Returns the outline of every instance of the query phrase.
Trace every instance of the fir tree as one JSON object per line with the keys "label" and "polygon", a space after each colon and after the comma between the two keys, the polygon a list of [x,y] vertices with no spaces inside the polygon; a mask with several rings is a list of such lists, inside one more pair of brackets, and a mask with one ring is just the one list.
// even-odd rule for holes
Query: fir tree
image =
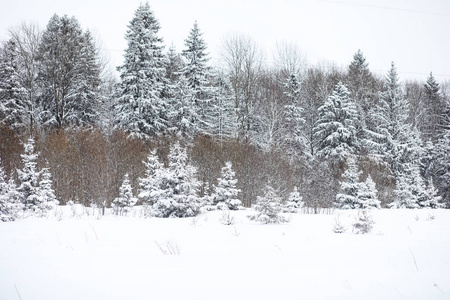
{"label": "fir tree", "polygon": [[22,130],[27,127],[30,121],[28,113],[28,104],[26,101],[26,91],[20,79],[20,67],[18,59],[18,50],[16,44],[12,41],[8,41],[0,51],[0,122],[1,122],[9,126],[14,130]]}
{"label": "fir tree", "polygon": [[65,16],[61,17],[55,14],[50,20],[42,36],[42,40],[39,49],[39,61],[40,65],[38,78],[42,88],[38,101],[41,107],[40,118],[43,125],[47,127],[55,127],[59,130],[64,126],[92,126],[97,122],[98,116],[100,73],[100,64],[93,40],[89,32],[83,33],[77,18]]}
{"label": "fir tree", "polygon": [[365,234],[370,233],[373,228],[374,223],[372,215],[370,215],[368,210],[359,210],[354,223],[353,224],[353,232],[356,234]]}
{"label": "fir tree", "polygon": [[375,80],[368,67],[368,63],[361,50],[358,50],[354,55],[351,63],[348,69],[348,86],[351,98],[355,103],[359,117],[355,125],[357,137],[362,141],[366,138],[365,131],[369,128],[373,128],[373,124],[374,102],[376,94],[375,89]]}
{"label": "fir tree", "polygon": [[232,163],[227,161],[225,165],[221,171],[221,176],[218,180],[218,184],[215,187],[214,192],[211,196],[212,202],[217,208],[221,210],[226,209],[233,210],[237,210],[241,208],[241,202],[238,198],[238,194],[240,193],[240,189],[236,188],[237,181],[238,181],[235,177],[235,173],[232,169]]}
{"label": "fir tree", "polygon": [[344,161],[349,155],[356,154],[359,148],[356,133],[355,124],[357,117],[356,109],[354,104],[349,98],[349,93],[345,85],[339,83],[336,87],[331,96],[329,96],[324,104],[319,109],[319,117],[314,129],[314,136],[318,142],[317,149],[318,147],[317,155],[321,157],[330,158],[331,160],[339,163]]}
{"label": "fir tree", "polygon": [[435,182],[440,194],[442,197],[442,202],[447,204],[448,207],[450,204],[450,163],[449,165],[450,157],[450,127],[443,136],[439,139],[433,152],[434,163],[435,177]]}
{"label": "fir tree", "polygon": [[115,198],[115,199],[112,204],[112,206],[114,210],[116,215],[125,215],[132,210],[132,209],[137,202],[137,198],[134,197],[129,179],[128,174],[124,174],[124,179],[119,189],[119,197]]}
{"label": "fir tree", "polygon": [[168,80],[170,84],[176,84],[179,78],[182,74],[185,64],[183,61],[182,56],[178,53],[177,52],[175,46],[172,44],[168,51],[167,55],[166,73],[166,77]]}
{"label": "fir tree", "polygon": [[12,221],[16,218],[14,218],[13,209],[13,204],[14,204],[9,197],[10,187],[6,179],[6,175],[4,171],[0,160],[0,221],[3,222]]}
{"label": "fir tree", "polygon": [[305,123],[304,114],[304,110],[300,102],[300,83],[297,74],[291,74],[284,84],[284,96],[286,97],[286,101],[284,117],[285,121],[283,133],[288,152],[291,154],[300,153],[307,153],[307,142],[304,136],[304,127]]}
{"label": "fir tree", "polygon": [[255,221],[260,222],[264,224],[289,222],[290,221],[280,214],[282,211],[281,197],[277,193],[270,185],[267,185],[264,192],[264,196],[257,196],[256,203],[251,207],[258,213],[251,215],[249,215],[248,218]]}
{"label": "fir tree", "polygon": [[418,137],[416,132],[413,131],[410,125],[407,121],[408,117],[408,103],[403,96],[395,65],[392,63],[391,68],[386,77],[384,91],[380,95],[380,105],[377,113],[374,117],[377,119],[378,125],[375,131],[371,133],[372,141],[376,141],[371,147],[384,157],[387,162],[396,176],[403,172],[403,166],[408,163],[417,158],[418,147],[421,143],[417,141]]}
{"label": "fir tree", "polygon": [[211,111],[210,103],[214,93],[210,85],[210,79],[212,76],[210,69],[207,64],[209,60],[207,51],[207,46],[203,38],[197,23],[196,21],[193,27],[190,31],[188,38],[185,41],[185,48],[182,52],[182,56],[185,58],[186,62],[185,66],[182,72],[187,81],[188,86],[191,91],[192,98],[192,102],[196,115],[194,126],[196,132],[207,133],[211,125],[209,121],[209,115]]}
{"label": "fir tree", "polygon": [[54,189],[52,187],[52,176],[49,168],[43,168],[41,171],[41,179],[39,183],[39,187],[40,205],[37,206],[39,216],[45,216],[47,212],[60,203],[56,198]]}
{"label": "fir tree", "polygon": [[155,216],[164,218],[171,217],[179,218],[180,217],[190,217],[195,216],[200,213],[200,209],[198,193],[200,184],[196,177],[196,169],[189,163],[187,155],[186,149],[181,147],[179,143],[176,143],[170,150],[168,157],[168,168],[165,169],[163,175],[162,194],[153,206]]}
{"label": "fir tree", "polygon": [[417,163],[411,163],[406,165],[402,173],[397,176],[396,189],[394,193],[396,197],[394,201],[390,205],[391,208],[419,208],[423,207],[427,199],[425,195],[426,186]]}
{"label": "fir tree", "polygon": [[297,187],[295,186],[293,190],[289,195],[287,200],[284,204],[282,210],[286,213],[297,213],[304,206],[303,199],[299,192],[298,191]]}
{"label": "fir tree", "polygon": [[117,126],[127,131],[131,136],[135,136],[141,138],[147,138],[164,133],[167,126],[167,104],[162,97],[165,81],[166,63],[166,59],[162,52],[163,48],[161,44],[164,41],[157,35],[160,28],[159,23],[152,12],[148,3],[140,5],[130,23],[125,37],[128,43],[128,46],[125,53],[125,60],[124,64],[118,68],[121,80],[117,93],[118,98],[115,108],[117,120]]}
{"label": "fir tree", "polygon": [[347,160],[347,170],[343,173],[342,177],[343,179],[341,183],[341,193],[336,194],[335,206],[340,209],[351,209],[360,208],[361,206],[359,195],[361,187],[360,177],[363,171],[359,171],[355,160],[351,156]]}
{"label": "fir tree", "polygon": [[149,217],[152,213],[152,206],[161,198],[164,193],[162,189],[163,182],[164,166],[159,160],[156,154],[156,150],[152,150],[148,156],[147,155],[147,160],[143,162],[146,168],[145,173],[145,177],[139,179],[139,185],[140,187],[138,197],[142,202],[145,208],[144,214]]}
{"label": "fir tree", "polygon": [[430,179],[426,188],[424,192],[424,201],[420,202],[419,203],[420,206],[424,208],[432,208],[434,209],[439,208],[443,208],[444,206],[441,202],[442,198],[439,194],[438,196],[438,191],[435,187],[432,179]]}
{"label": "fir tree", "polygon": [[24,152],[21,156],[23,164],[23,168],[17,171],[20,184],[17,190],[18,191],[20,200],[26,210],[31,212],[40,213],[41,201],[39,185],[39,177],[41,172],[36,169],[36,161],[38,157],[39,153],[35,153],[34,148],[34,139],[30,138],[24,145]]}
{"label": "fir tree", "polygon": [[380,202],[377,195],[378,191],[377,191],[375,182],[372,179],[370,175],[369,174],[366,180],[366,181],[361,183],[357,195],[359,206],[360,209],[380,208]]}
{"label": "fir tree", "polygon": [[425,109],[424,113],[426,115],[422,130],[425,140],[431,140],[434,142],[437,140],[442,132],[440,131],[440,127],[442,119],[442,109],[445,105],[440,92],[440,87],[436,80],[431,72],[424,87],[425,93]]}

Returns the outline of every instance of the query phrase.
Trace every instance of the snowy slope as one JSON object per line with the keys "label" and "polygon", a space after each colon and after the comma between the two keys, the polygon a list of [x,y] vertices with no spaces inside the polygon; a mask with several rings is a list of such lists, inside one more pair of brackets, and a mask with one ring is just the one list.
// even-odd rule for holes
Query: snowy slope
{"label": "snowy slope", "polygon": [[[0,299],[98,299],[319,299],[450,299],[450,210],[381,210],[374,212],[375,227],[371,234],[358,235],[351,233],[354,211],[337,211],[332,215],[291,215],[291,222],[277,225],[263,225],[250,221],[245,217],[250,211],[234,212],[235,224],[227,226],[220,223],[222,212],[211,212],[195,218],[167,219],[105,216],[99,220],[93,216],[71,217],[69,213],[46,219],[27,219],[0,224]],[[334,220],[339,213],[341,222],[351,227],[344,234],[337,234],[332,231]]]}

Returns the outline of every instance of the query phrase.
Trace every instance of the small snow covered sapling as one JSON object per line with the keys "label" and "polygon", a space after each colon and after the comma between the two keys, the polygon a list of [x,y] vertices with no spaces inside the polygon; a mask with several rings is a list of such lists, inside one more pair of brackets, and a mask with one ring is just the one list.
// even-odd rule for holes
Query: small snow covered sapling
{"label": "small snow covered sapling", "polygon": [[112,206],[116,215],[121,215],[125,214],[125,215],[130,211],[131,211],[135,204],[136,204],[137,200],[138,199],[133,196],[132,188],[129,179],[128,174],[125,174],[123,182],[119,190],[119,197],[114,200],[112,204]]}
{"label": "small snow covered sapling", "polygon": [[359,210],[354,223],[353,224],[353,232],[356,234],[366,234],[371,232],[375,223],[373,219],[372,215],[369,214],[368,210]]}
{"label": "small snow covered sapling", "polygon": [[341,222],[339,216],[339,215],[335,217],[335,222],[333,228],[333,232],[336,233],[344,233],[347,229]]}
{"label": "small snow covered sapling", "polygon": [[287,200],[284,204],[282,208],[283,212],[288,213],[298,213],[300,209],[304,206],[303,199],[299,192],[298,191],[297,187],[295,186],[293,190],[289,195],[289,196]]}
{"label": "small snow covered sapling", "polygon": [[274,189],[274,188],[269,185],[266,185],[265,192],[263,197],[258,196],[255,205],[253,205],[253,209],[258,212],[257,214],[248,216],[249,219],[260,222],[264,224],[289,222],[289,219],[285,218],[284,216],[280,215],[281,211],[281,198]]}
{"label": "small snow covered sapling", "polygon": [[238,181],[235,177],[235,173],[232,168],[232,163],[227,161],[225,165],[221,171],[221,176],[218,180],[218,184],[215,187],[214,193],[211,196],[212,201],[216,208],[220,210],[238,210],[242,208],[241,204],[241,200],[238,199],[238,194],[242,191],[235,187]]}

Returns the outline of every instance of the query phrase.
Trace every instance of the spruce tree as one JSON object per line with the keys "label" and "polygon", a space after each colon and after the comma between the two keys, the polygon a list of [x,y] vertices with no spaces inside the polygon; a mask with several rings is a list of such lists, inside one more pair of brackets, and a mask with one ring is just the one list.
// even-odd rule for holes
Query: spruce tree
{"label": "spruce tree", "polygon": [[359,148],[358,140],[356,138],[356,132],[355,123],[357,119],[357,113],[355,105],[349,98],[349,92],[343,83],[339,83],[336,87],[331,96],[329,96],[324,104],[319,109],[319,118],[316,123],[314,130],[314,135],[317,141],[317,156],[328,158],[335,162],[340,163],[344,161],[349,155],[356,154]]}
{"label": "spruce tree", "polygon": [[284,97],[286,98],[286,102],[284,116],[284,128],[283,133],[288,152],[292,155],[300,153],[309,154],[307,148],[307,142],[304,135],[305,132],[304,127],[305,126],[304,109],[302,108],[300,90],[300,83],[297,75],[292,73],[286,80],[284,84]]}
{"label": "spruce tree", "polygon": [[26,91],[21,81],[20,71],[20,65],[18,59],[18,52],[17,45],[11,40],[5,43],[2,49],[0,49],[0,121],[16,131],[26,129],[30,122],[28,106],[29,104],[26,100]]}
{"label": "spruce tree", "polygon": [[443,136],[439,139],[433,152],[434,164],[435,176],[435,180],[436,186],[439,191],[439,193],[442,197],[442,202],[449,206],[450,206],[450,163],[449,165],[450,157],[450,127]]}
{"label": "spruce tree", "polygon": [[7,180],[6,175],[1,164],[1,159],[0,162],[0,222],[14,221],[15,218],[14,213],[14,203],[13,199],[10,198],[10,188],[11,188]]}
{"label": "spruce tree", "polygon": [[52,187],[52,176],[48,167],[41,170],[41,179],[39,183],[39,188],[40,204],[38,207],[39,212],[37,213],[41,216],[45,216],[47,212],[60,203],[56,198],[54,189]]}
{"label": "spruce tree", "polygon": [[295,186],[293,190],[289,195],[287,200],[283,205],[282,211],[286,213],[297,213],[304,206],[303,199],[299,192],[298,191],[297,187]]}
{"label": "spruce tree", "polygon": [[368,67],[368,63],[361,50],[358,50],[354,55],[351,63],[348,68],[348,86],[351,98],[355,103],[359,117],[355,125],[357,137],[362,141],[366,138],[365,131],[369,128],[373,128],[374,124],[373,120],[374,108],[374,104],[376,96],[375,84],[375,80]]}
{"label": "spruce tree", "polygon": [[394,63],[392,63],[391,68],[386,77],[384,90],[380,95],[380,103],[377,114],[375,115],[378,125],[374,132],[371,133],[371,138],[374,143],[372,146],[379,154],[383,156],[396,176],[403,172],[403,165],[417,157],[417,146],[422,143],[413,140],[418,136],[412,129],[408,121],[408,103],[403,96],[402,90]]}
{"label": "spruce tree", "polygon": [[436,80],[431,72],[424,87],[425,95],[425,103],[424,112],[426,116],[425,119],[422,130],[425,140],[430,140],[434,142],[437,140],[442,133],[440,129],[443,113],[443,109],[442,109],[445,105],[440,92],[440,87]]}
{"label": "spruce tree", "polygon": [[372,179],[370,175],[369,174],[366,180],[367,181],[362,182],[360,186],[360,188],[357,194],[358,201],[360,210],[361,209],[380,208],[380,202],[378,199],[377,191],[375,182]]}
{"label": "spruce tree", "polygon": [[115,199],[112,204],[112,206],[114,210],[116,215],[125,215],[132,210],[132,209],[137,202],[137,198],[135,197],[134,197],[128,174],[125,174],[124,177],[123,181],[119,189],[119,197],[115,198]]}
{"label": "spruce tree", "polygon": [[144,209],[145,216],[152,216],[152,208],[155,203],[163,196],[164,192],[162,189],[163,182],[164,169],[164,165],[160,162],[158,157],[156,154],[156,150],[152,150],[147,157],[147,160],[143,162],[146,168],[144,177],[139,179],[139,190],[138,197],[142,202],[144,206],[145,210]]}
{"label": "spruce tree", "polygon": [[350,157],[347,160],[347,167],[346,171],[342,175],[343,179],[340,186],[341,192],[336,195],[335,203],[335,207],[342,209],[356,209],[362,207],[358,197],[360,192],[361,186],[360,177],[363,172],[359,170],[354,158]]}
{"label": "spruce tree", "polygon": [[43,125],[48,128],[55,128],[59,130],[65,126],[94,126],[98,120],[98,108],[100,101],[99,93],[100,77],[100,65],[98,55],[92,38],[89,32],[84,33],[76,17],[60,16],[55,14],[50,20],[43,34],[39,49],[39,70],[38,79],[42,88],[38,99],[40,106],[40,112],[39,116]]}
{"label": "spruce tree", "polygon": [[164,133],[167,126],[167,104],[162,96],[165,82],[166,63],[166,59],[163,53],[162,38],[158,37],[158,33],[160,25],[148,3],[140,5],[136,11],[134,17],[130,23],[125,37],[128,43],[128,46],[125,52],[125,61],[123,65],[118,68],[121,80],[117,93],[118,98],[115,107],[118,128],[123,129],[133,136],[146,139]]}
{"label": "spruce tree", "polygon": [[162,192],[159,198],[153,206],[155,216],[164,218],[171,217],[177,218],[186,217],[193,217],[200,213],[200,209],[198,193],[200,184],[196,177],[196,168],[189,163],[186,150],[178,142],[171,147],[168,157],[168,168],[164,168],[162,187],[161,185]]}
{"label": "spruce tree", "polygon": [[241,208],[241,202],[238,198],[238,194],[242,191],[235,187],[238,181],[235,177],[235,173],[232,169],[232,163],[227,161],[225,165],[221,171],[221,176],[218,180],[217,186],[215,186],[214,191],[211,197],[213,204],[220,210],[226,209],[233,210],[237,210]]}
{"label": "spruce tree", "polygon": [[182,71],[182,73],[186,79],[193,98],[192,104],[196,113],[196,117],[194,127],[196,132],[205,133],[209,132],[211,126],[210,119],[211,107],[210,103],[214,93],[210,84],[210,80],[212,76],[211,69],[207,64],[209,60],[207,51],[207,46],[203,38],[197,23],[196,21],[193,27],[190,31],[188,38],[185,41],[185,48],[182,52],[182,56],[185,58],[186,64]]}
{"label": "spruce tree", "polygon": [[19,182],[19,186],[17,190],[19,194],[20,201],[24,206],[25,210],[35,213],[39,214],[41,205],[41,201],[39,185],[39,179],[41,172],[37,170],[36,166],[39,153],[36,153],[34,149],[34,139],[30,138],[24,145],[24,153],[21,155],[23,166],[22,170],[17,170]]}
{"label": "spruce tree", "polygon": [[251,220],[263,223],[263,224],[278,223],[288,222],[289,220],[282,215],[279,214],[282,212],[282,206],[281,202],[282,200],[275,189],[268,184],[264,190],[264,196],[257,196],[256,203],[251,208],[258,213],[247,216]]}

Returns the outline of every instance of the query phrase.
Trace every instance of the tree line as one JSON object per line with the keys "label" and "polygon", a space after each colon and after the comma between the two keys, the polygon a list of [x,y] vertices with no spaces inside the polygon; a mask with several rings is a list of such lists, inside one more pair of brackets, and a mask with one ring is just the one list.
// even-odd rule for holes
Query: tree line
{"label": "tree line", "polygon": [[[356,51],[346,71],[332,66],[307,66],[299,49],[286,43],[279,46],[272,67],[265,64],[261,50],[249,36],[235,34],[224,39],[221,67],[211,65],[199,25],[196,21],[185,41],[185,47],[180,53],[172,46],[165,50],[158,20],[146,2],[139,6],[129,24],[125,38],[128,42],[123,65],[118,67],[119,81],[107,72],[97,44],[89,31],[83,29],[75,17],[54,15],[42,32],[37,26],[25,24],[10,31],[10,38],[0,48],[0,130],[1,140],[0,153],[5,173],[17,181],[23,145],[32,136],[41,155],[37,165],[51,169],[55,194],[62,204],[70,201],[108,205],[118,197],[125,173],[135,193],[139,188],[139,180],[146,171],[144,161],[153,148],[163,165],[168,165],[171,146],[178,142],[186,147],[188,159],[196,169],[199,196],[210,194],[226,161],[232,163],[243,206],[251,206],[269,182],[285,200],[296,186],[307,207],[358,207],[342,194],[357,196],[356,192],[345,191],[345,182],[352,178],[365,182],[370,178],[368,186],[376,186],[381,207],[427,207],[418,203],[431,203],[437,199],[446,205],[450,205],[450,91],[448,82],[439,84],[431,73],[425,82],[413,81],[401,82],[393,62],[384,78],[371,72],[362,51]],[[341,205],[338,199],[347,199]]]}

